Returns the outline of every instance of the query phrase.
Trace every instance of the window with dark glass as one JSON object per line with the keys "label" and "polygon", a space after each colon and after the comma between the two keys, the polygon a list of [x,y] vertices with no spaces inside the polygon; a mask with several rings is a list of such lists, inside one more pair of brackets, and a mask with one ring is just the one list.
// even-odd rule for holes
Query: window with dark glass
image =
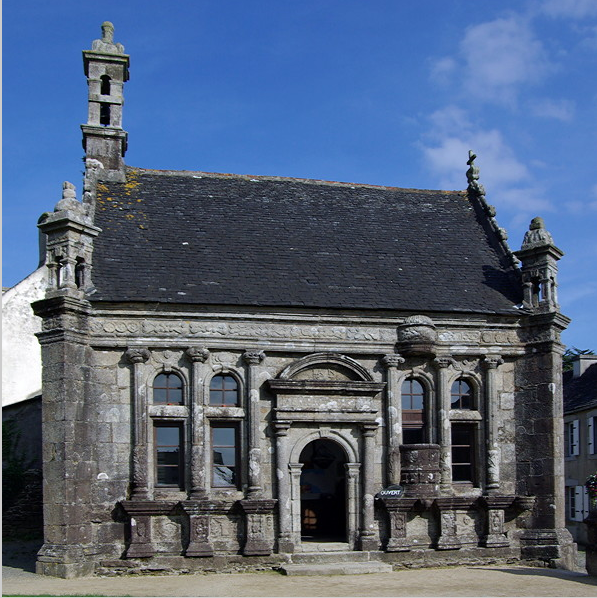
{"label": "window with dark glass", "polygon": [[235,406],[239,405],[239,393],[238,384],[235,378],[229,375],[217,375],[212,378],[210,385],[210,405],[231,406]]}
{"label": "window with dark glass", "polygon": [[415,379],[406,379],[402,386],[402,422],[403,444],[412,444],[423,443],[426,441],[425,428],[425,390],[421,383]]}
{"label": "window with dark glass", "polygon": [[224,424],[212,425],[211,434],[212,458],[212,487],[238,487],[239,483],[238,454],[238,429],[236,426]]}
{"label": "window with dark glass", "polygon": [[110,95],[111,91],[111,80],[109,76],[107,75],[102,75],[100,78],[101,85],[100,92],[101,95]]}
{"label": "window with dark glass", "polygon": [[183,471],[182,426],[179,424],[156,424],[154,428],[155,472],[156,486],[183,487]]}
{"label": "window with dark glass", "polygon": [[109,103],[100,103],[100,124],[108,127],[111,123],[111,107]]}
{"label": "window with dark glass", "polygon": [[475,465],[474,460],[475,438],[475,431],[474,426],[467,424],[452,424],[452,480],[455,482],[466,482],[475,483]]}
{"label": "window with dark glass", "polygon": [[470,384],[466,380],[460,379],[453,382],[451,393],[451,408],[465,410],[473,409],[473,391]]}
{"label": "window with dark glass", "polygon": [[153,404],[164,404],[175,405],[183,403],[183,384],[181,379],[176,373],[161,373],[154,379],[153,388]]}

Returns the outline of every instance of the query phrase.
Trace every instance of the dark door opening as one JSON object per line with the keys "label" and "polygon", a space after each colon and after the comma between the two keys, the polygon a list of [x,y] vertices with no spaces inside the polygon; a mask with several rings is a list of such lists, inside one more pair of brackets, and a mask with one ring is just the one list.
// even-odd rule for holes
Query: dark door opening
{"label": "dark door opening", "polygon": [[346,459],[343,449],[336,443],[330,440],[318,439],[308,444],[301,453],[300,460],[303,465],[301,473],[301,535],[303,540],[330,541],[346,541],[346,476],[345,467]]}

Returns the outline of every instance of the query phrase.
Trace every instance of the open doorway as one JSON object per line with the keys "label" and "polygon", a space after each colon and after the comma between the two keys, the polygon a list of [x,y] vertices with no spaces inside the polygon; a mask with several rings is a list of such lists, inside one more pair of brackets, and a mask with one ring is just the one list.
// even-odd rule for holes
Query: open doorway
{"label": "open doorway", "polygon": [[301,535],[303,540],[339,542],[345,542],[347,537],[346,502],[346,456],[342,448],[336,442],[326,439],[318,439],[309,443],[302,451],[299,459],[303,466],[301,472]]}

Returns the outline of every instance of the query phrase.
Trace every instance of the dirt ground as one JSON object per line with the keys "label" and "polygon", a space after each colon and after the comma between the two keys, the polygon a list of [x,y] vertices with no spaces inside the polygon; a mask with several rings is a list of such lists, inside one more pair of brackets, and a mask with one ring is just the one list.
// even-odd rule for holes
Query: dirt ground
{"label": "dirt ground", "polygon": [[165,597],[190,596],[258,597],[381,596],[548,596],[567,597],[578,596],[597,597],[597,578],[588,576],[581,567],[575,572],[551,569],[511,566],[500,567],[494,566],[462,567],[397,571],[390,573],[339,576],[287,577],[275,572],[247,574],[209,574],[170,576],[92,577],[66,580],[39,576],[34,573],[34,559],[39,543],[3,543],[3,596],[161,596]]}

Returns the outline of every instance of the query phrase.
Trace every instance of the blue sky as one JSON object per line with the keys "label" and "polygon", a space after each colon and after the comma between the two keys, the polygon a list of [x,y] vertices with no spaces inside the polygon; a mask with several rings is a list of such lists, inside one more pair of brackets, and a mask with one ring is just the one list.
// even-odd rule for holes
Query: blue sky
{"label": "blue sky", "polygon": [[565,257],[560,261],[559,287],[562,312],[574,319],[563,338],[566,345],[597,350],[597,232],[597,2],[593,0],[526,0],[486,2],[475,0],[430,0],[418,3],[395,0],[285,0],[104,1],[100,2],[7,0],[3,1],[3,285],[12,286],[36,268],[38,258],[36,220],[59,200],[64,179],[82,188],[82,154],[80,124],[85,122],[87,90],[80,51],[90,48],[105,19],[115,23],[115,38],[131,57],[131,78],[125,87],[124,128],[130,133],[126,163],[147,168],[182,169],[312,178],[417,188],[464,189],[468,149],[476,151],[488,201],[496,206],[498,223],[508,230],[511,248],[518,249],[532,216],[541,215]]}

